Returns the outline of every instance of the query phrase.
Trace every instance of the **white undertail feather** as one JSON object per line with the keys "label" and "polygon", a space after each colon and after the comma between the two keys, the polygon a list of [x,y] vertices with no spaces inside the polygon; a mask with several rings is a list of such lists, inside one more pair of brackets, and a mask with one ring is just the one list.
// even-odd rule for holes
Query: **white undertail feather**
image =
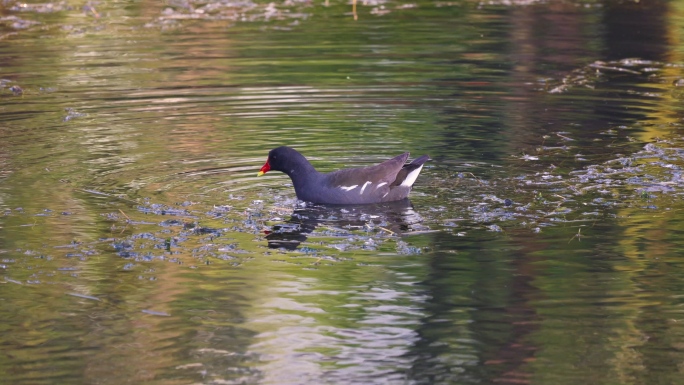
{"label": "white undertail feather", "polygon": [[363,194],[364,191],[366,187],[370,184],[372,184],[372,182],[368,181],[366,182],[365,182],[361,189],[359,194]]}
{"label": "white undertail feather", "polygon": [[358,185],[355,185],[351,186],[340,186],[339,188],[346,191],[349,191],[357,187],[358,187]]}
{"label": "white undertail feather", "polygon": [[401,186],[407,187],[411,187],[415,182],[421,171],[423,167],[423,165],[421,165],[421,166],[414,170],[409,173],[405,179],[401,184]]}

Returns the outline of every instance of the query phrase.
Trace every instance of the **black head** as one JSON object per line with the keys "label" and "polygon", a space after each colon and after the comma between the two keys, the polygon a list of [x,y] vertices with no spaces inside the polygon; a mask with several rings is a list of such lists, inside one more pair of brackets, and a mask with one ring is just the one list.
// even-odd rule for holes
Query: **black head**
{"label": "black head", "polygon": [[267,161],[257,175],[260,176],[271,170],[280,171],[285,173],[291,175],[305,168],[311,167],[309,163],[304,156],[294,149],[286,146],[281,146],[270,151]]}

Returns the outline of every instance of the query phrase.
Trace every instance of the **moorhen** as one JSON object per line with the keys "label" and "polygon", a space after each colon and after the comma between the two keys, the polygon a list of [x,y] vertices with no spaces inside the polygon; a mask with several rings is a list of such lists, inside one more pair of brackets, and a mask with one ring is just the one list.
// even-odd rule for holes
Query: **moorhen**
{"label": "moorhen", "polygon": [[386,202],[401,200],[407,197],[425,162],[430,160],[429,155],[424,155],[407,164],[408,152],[373,166],[358,168],[345,169],[328,173],[319,173],[301,153],[289,147],[283,146],[270,151],[265,165],[260,169],[258,176],[264,175],[267,171],[274,170],[284,172],[291,178],[298,199],[314,203],[327,204],[364,204]]}

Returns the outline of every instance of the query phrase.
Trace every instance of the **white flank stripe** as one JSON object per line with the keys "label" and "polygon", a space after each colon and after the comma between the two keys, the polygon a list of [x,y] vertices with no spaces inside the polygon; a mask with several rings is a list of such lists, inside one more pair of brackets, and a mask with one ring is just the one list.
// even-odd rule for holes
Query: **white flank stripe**
{"label": "white flank stripe", "polygon": [[382,182],[384,183],[380,183],[376,188],[376,189],[388,184],[387,182]]}
{"label": "white flank stripe", "polygon": [[362,186],[362,187],[360,191],[360,194],[364,194],[363,193],[366,187],[370,184],[372,184],[372,182],[368,181]]}
{"label": "white flank stripe", "polygon": [[423,167],[423,165],[420,166],[420,167],[414,170],[408,174],[406,178],[401,184],[401,186],[410,187],[414,184],[421,171]]}
{"label": "white flank stripe", "polygon": [[351,186],[340,186],[339,188],[346,191],[349,191],[357,187],[358,187],[358,185],[355,185]]}

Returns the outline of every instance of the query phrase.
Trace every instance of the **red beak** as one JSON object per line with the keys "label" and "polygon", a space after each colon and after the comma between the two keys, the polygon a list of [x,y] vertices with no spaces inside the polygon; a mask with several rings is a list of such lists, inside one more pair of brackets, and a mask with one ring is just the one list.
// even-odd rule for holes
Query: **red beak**
{"label": "red beak", "polygon": [[257,176],[261,176],[263,175],[271,169],[268,160],[267,161],[264,165],[260,170],[257,175]]}

